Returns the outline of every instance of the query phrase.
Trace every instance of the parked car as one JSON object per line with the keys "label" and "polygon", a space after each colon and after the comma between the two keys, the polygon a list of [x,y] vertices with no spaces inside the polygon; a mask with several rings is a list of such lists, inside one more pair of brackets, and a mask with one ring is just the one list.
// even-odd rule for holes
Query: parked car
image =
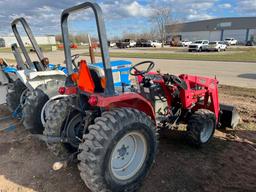
{"label": "parked car", "polygon": [[250,38],[251,39],[246,42],[246,46],[255,46],[256,44],[256,35],[251,35]]}
{"label": "parked car", "polygon": [[121,49],[121,48],[125,48],[134,47],[136,46],[136,42],[134,40],[126,39],[125,40],[117,42],[116,45],[117,47]]}
{"label": "parked car", "polygon": [[227,47],[227,46],[224,42],[218,41],[212,41],[211,43],[210,41],[207,49],[209,51],[218,51],[218,52],[222,51],[226,51]]}
{"label": "parked car", "polygon": [[135,47],[136,45],[136,41],[132,40],[130,40],[129,43],[129,47]]}
{"label": "parked car", "polygon": [[187,47],[192,44],[192,41],[184,40],[183,39],[180,43],[181,46],[183,47]]}
{"label": "parked car", "polygon": [[111,47],[115,47],[116,45],[116,43],[114,42],[108,41],[108,46]]}
{"label": "parked car", "polygon": [[137,41],[136,46],[137,47],[151,47],[151,42],[147,40],[141,39]]}
{"label": "parked car", "polygon": [[189,52],[196,51],[200,52],[205,51],[207,50],[209,42],[208,40],[198,40],[194,42],[188,46],[188,50]]}
{"label": "parked car", "polygon": [[246,46],[254,46],[255,44],[255,42],[253,41],[247,41],[245,45]]}
{"label": "parked car", "polygon": [[154,41],[150,41],[151,45],[151,47],[161,47],[162,45],[163,44],[159,41],[155,40]]}
{"label": "parked car", "polygon": [[236,39],[232,38],[226,38],[224,41],[226,44],[230,46],[231,45],[237,45],[238,41]]}

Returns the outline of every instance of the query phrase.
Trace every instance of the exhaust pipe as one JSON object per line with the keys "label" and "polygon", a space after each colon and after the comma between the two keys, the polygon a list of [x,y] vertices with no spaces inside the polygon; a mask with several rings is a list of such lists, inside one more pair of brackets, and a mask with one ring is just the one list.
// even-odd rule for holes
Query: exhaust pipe
{"label": "exhaust pipe", "polygon": [[222,104],[220,104],[220,118],[219,120],[220,126],[218,127],[223,129],[229,127],[227,128],[232,128],[232,129],[236,128],[240,121],[240,117],[236,108],[236,107],[228,105]]}

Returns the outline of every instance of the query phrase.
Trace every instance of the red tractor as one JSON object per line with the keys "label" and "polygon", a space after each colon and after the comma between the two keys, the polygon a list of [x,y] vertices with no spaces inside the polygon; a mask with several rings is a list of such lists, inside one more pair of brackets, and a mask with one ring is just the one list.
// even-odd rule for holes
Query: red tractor
{"label": "red tractor", "polygon": [[[215,129],[220,123],[221,112],[218,97],[218,83],[216,79],[186,75],[177,76],[155,72],[151,72],[155,64],[150,61],[143,62],[133,66],[130,72],[137,80],[138,84],[125,88],[120,91],[115,90],[111,68],[109,64],[109,54],[104,22],[103,21],[101,8],[95,3],[87,2],[65,10],[62,14],[61,22],[66,62],[69,76],[66,82],[66,86],[59,89],[60,93],[68,96],[49,107],[48,112],[50,116],[46,118],[48,122],[45,132],[51,148],[58,149],[60,143],[53,145],[58,139],[73,149],[76,149],[79,162],[78,167],[81,172],[81,177],[89,188],[93,191],[135,191],[148,173],[155,159],[157,148],[157,128],[163,126],[173,128],[180,123],[187,123],[187,135],[191,142],[198,146],[206,143],[212,138]],[[100,75],[99,69],[87,65],[86,61],[80,60],[78,74],[73,72],[73,65],[68,37],[68,26],[67,21],[70,13],[91,8],[95,14],[104,68],[104,76]],[[144,70],[140,70],[138,66],[143,66]],[[232,122],[234,127],[238,122]],[[232,115],[232,111],[226,113]]]}

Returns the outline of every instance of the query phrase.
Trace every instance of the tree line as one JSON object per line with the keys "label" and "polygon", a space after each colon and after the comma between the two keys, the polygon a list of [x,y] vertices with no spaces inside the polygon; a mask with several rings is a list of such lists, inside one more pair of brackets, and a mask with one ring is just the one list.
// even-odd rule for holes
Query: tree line
{"label": "tree line", "polygon": [[[167,7],[158,7],[153,9],[152,13],[149,18],[150,24],[151,22],[151,28],[150,26],[149,31],[140,33],[132,33],[126,32],[128,33],[123,33],[121,37],[119,36],[113,37],[108,40],[112,41],[117,41],[123,39],[129,39],[136,40],[140,39],[151,40],[159,40],[162,42],[162,46],[167,38],[165,27],[168,24],[174,23],[171,9]],[[70,41],[73,43],[87,43],[89,42],[88,38],[88,34],[81,34],[77,35],[70,35]],[[60,35],[56,35],[56,41],[62,43],[62,36]],[[98,38],[94,37],[90,37],[92,42],[98,41]]]}

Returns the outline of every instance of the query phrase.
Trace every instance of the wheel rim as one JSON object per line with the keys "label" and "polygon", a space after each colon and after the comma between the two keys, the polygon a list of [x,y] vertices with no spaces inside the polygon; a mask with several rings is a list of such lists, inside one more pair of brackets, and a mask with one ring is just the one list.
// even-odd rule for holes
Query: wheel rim
{"label": "wheel rim", "polygon": [[22,93],[20,97],[20,106],[23,107],[25,103],[25,101],[28,95],[29,90],[27,89],[25,89]]}
{"label": "wheel rim", "polygon": [[133,177],[140,169],[142,167],[147,155],[147,146],[145,137],[140,133],[138,132],[132,132],[127,134],[119,140],[111,154],[110,161],[111,159],[110,167],[111,165],[111,170],[113,174],[117,179],[122,180],[127,180]]}
{"label": "wheel rim", "polygon": [[213,128],[214,130],[214,125],[213,121],[209,121],[205,123],[204,124],[203,128],[200,134],[200,139],[202,143],[206,143],[210,138],[212,136]]}
{"label": "wheel rim", "polygon": [[69,139],[70,142],[69,143],[72,147],[77,148],[78,148],[80,141],[82,138],[84,130],[84,124],[85,123],[81,122],[83,120],[81,116],[81,114],[77,114],[71,119],[66,129],[66,135]]}

